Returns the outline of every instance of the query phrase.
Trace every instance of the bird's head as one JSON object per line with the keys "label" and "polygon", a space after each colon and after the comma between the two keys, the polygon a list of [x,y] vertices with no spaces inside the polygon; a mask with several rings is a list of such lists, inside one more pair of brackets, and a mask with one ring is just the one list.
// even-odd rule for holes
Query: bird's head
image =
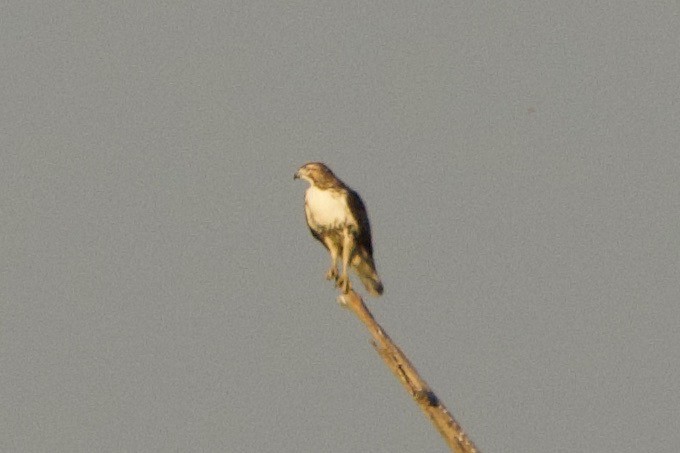
{"label": "bird's head", "polygon": [[311,162],[300,167],[294,175],[294,179],[302,179],[309,182],[312,185],[322,186],[332,181],[336,181],[337,179],[331,170],[324,164],[320,162]]}

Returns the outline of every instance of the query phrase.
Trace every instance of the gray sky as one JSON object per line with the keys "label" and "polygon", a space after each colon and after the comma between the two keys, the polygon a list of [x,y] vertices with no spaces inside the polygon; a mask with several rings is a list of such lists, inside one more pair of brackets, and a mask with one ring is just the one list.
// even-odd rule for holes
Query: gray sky
{"label": "gray sky", "polygon": [[677,452],[680,448],[680,7],[677,1],[655,2],[317,2],[302,0],[293,2],[8,2],[0,10],[0,397],[0,451],[154,451],[353,452],[446,451],[442,441],[376,355],[362,326],[335,302],[336,292],[325,279],[327,252],[307,233],[302,207],[305,184],[292,181],[293,172],[306,161],[322,160],[363,197],[371,216],[377,264],[387,292],[366,302],[483,452]]}

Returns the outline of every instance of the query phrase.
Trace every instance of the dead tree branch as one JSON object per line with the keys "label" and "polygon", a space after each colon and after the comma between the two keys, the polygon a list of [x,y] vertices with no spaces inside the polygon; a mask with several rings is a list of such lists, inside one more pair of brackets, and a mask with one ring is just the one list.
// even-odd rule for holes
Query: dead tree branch
{"label": "dead tree branch", "polygon": [[454,453],[478,453],[477,449],[457,422],[419,374],[403,353],[375,320],[359,295],[351,289],[348,294],[339,296],[340,303],[353,311],[368,329],[373,338],[372,344],[388,366],[440,433]]}

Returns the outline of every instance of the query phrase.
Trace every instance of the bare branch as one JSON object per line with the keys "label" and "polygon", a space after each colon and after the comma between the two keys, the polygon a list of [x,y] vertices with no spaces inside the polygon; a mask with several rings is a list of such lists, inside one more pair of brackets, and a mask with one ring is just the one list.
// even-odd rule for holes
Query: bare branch
{"label": "bare branch", "polygon": [[352,310],[368,329],[373,338],[373,345],[379,354],[398,379],[438,430],[453,452],[458,453],[478,453],[477,449],[443,404],[417,372],[411,363],[376,321],[358,294],[351,289],[347,294],[341,295],[338,299],[341,304]]}

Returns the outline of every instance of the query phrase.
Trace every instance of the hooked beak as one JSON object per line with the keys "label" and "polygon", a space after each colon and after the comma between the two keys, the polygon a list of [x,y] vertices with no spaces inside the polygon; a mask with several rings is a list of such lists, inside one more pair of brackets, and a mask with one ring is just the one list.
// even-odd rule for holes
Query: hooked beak
{"label": "hooked beak", "polygon": [[295,172],[294,176],[294,180],[299,179],[300,179],[300,177],[299,170]]}

